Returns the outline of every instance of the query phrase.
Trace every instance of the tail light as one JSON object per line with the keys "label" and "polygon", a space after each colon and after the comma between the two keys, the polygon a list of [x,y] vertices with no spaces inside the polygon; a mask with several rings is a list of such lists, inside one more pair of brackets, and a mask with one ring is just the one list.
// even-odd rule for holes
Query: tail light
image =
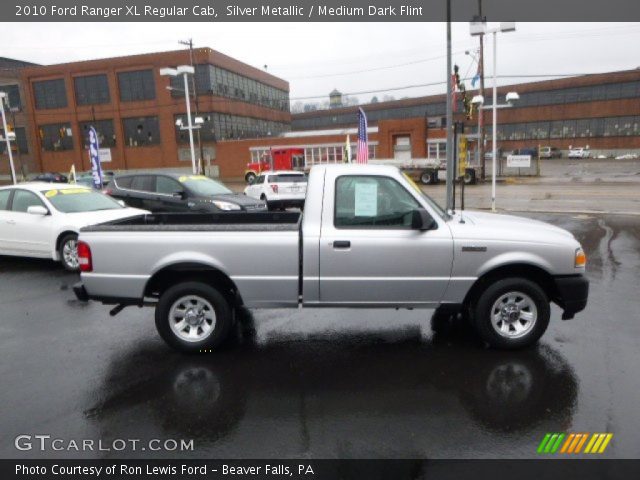
{"label": "tail light", "polygon": [[271,188],[273,192],[274,193],[278,194],[278,186],[277,184],[273,184],[272,186],[271,184]]}
{"label": "tail light", "polygon": [[77,250],[80,269],[81,272],[92,272],[92,256],[90,248],[88,244],[80,240],[77,245]]}
{"label": "tail light", "polygon": [[114,192],[113,191],[111,188],[104,188],[102,191],[103,194],[110,195]]}

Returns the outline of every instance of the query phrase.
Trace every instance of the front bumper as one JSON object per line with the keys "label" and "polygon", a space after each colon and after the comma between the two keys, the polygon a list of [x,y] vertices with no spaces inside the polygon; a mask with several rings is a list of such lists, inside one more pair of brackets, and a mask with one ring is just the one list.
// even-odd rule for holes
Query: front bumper
{"label": "front bumper", "polygon": [[583,275],[574,275],[570,276],[565,276],[555,277],[556,288],[558,296],[557,302],[564,311],[562,317],[565,320],[573,318],[577,312],[584,310],[587,304],[589,289],[589,280]]}

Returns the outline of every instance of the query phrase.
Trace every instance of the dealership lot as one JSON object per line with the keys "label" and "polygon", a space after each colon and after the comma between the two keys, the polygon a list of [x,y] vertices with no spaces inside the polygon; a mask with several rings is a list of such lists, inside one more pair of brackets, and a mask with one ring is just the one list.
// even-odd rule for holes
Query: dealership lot
{"label": "dealership lot", "polygon": [[0,318],[0,347],[3,351],[2,374],[5,387],[0,394],[0,456],[7,458],[172,456],[171,452],[96,450],[89,452],[14,449],[15,436],[46,434],[66,440],[163,439],[194,439],[194,450],[175,452],[175,456],[227,458],[254,457],[407,457],[534,457],[537,446],[546,432],[612,432],[614,436],[605,456],[630,458],[639,455],[639,422],[634,412],[640,381],[640,329],[636,281],[640,274],[640,217],[632,215],[526,213],[572,231],[587,251],[591,290],[588,308],[571,321],[560,321],[560,310],[554,307],[551,327],[536,348],[518,352],[489,351],[464,334],[433,336],[429,327],[429,311],[272,310],[241,313],[241,326],[233,343],[217,353],[188,356],[171,351],[156,335],[151,309],[129,308],[113,319],[104,305],[78,303],[71,289],[78,277],[50,261],[0,257]]}

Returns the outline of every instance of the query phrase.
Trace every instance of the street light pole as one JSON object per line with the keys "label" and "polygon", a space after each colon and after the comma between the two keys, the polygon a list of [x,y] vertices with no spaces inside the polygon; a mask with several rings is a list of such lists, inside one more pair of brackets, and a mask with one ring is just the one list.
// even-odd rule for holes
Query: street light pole
{"label": "street light pole", "polygon": [[453,148],[453,116],[452,93],[452,72],[451,19],[451,0],[447,0],[447,70],[446,75],[447,87],[446,110],[446,126],[447,130],[446,145],[446,158],[447,162],[446,169],[446,210],[451,211],[453,207],[453,183],[454,175]]}
{"label": "street light pole", "polygon": [[497,69],[497,31],[493,31],[493,94],[492,121],[493,125],[492,130],[492,179],[491,208],[493,212],[497,211],[495,202],[496,194],[496,168],[497,146]]}
{"label": "street light pole", "polygon": [[187,121],[189,136],[190,145],[190,149],[192,164],[192,170],[194,175],[198,173],[195,158],[195,153],[192,122],[191,113],[189,93],[188,76],[187,72],[183,73],[184,80],[184,84],[186,101]]}
{"label": "street light pole", "polygon": [[0,92],[0,108],[1,112],[3,129],[6,142],[12,180],[13,185],[17,183],[11,148],[7,123],[6,119],[5,108],[5,99],[7,96],[5,92]]}
{"label": "street light pole", "polygon": [[176,68],[164,68],[160,69],[160,75],[165,76],[177,77],[179,75],[183,75],[184,81],[184,87],[186,107],[187,117],[190,145],[190,150],[192,166],[192,171],[194,175],[198,173],[195,158],[195,151],[193,133],[193,128],[200,128],[192,126],[191,110],[190,103],[188,74],[194,74],[195,70],[193,66],[183,65]]}

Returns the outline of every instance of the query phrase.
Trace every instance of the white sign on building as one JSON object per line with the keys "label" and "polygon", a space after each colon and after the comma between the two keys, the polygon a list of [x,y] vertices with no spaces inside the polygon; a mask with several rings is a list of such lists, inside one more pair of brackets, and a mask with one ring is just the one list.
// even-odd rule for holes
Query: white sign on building
{"label": "white sign on building", "polygon": [[531,165],[531,155],[507,155],[507,167],[518,168],[529,168]]}

